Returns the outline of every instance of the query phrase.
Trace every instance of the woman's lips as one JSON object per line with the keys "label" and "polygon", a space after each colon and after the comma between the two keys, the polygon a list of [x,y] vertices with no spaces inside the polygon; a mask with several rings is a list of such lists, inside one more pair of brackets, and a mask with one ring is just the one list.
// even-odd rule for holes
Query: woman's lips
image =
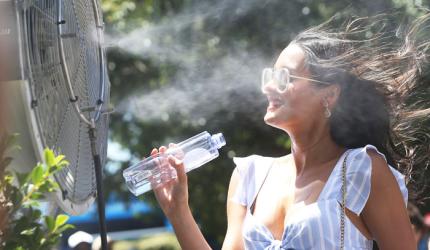
{"label": "woman's lips", "polygon": [[272,110],[276,109],[280,107],[284,104],[280,98],[270,97],[268,97],[269,104],[268,105],[267,110]]}
{"label": "woman's lips", "polygon": [[281,105],[282,104],[273,103],[269,103],[268,107],[266,108],[269,110],[271,110],[279,108]]}

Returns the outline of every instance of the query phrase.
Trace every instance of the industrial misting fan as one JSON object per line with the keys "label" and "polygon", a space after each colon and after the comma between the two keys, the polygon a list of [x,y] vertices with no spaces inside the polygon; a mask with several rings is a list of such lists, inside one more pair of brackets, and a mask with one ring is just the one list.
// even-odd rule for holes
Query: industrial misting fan
{"label": "industrial misting fan", "polygon": [[41,160],[43,148],[47,147],[65,155],[70,165],[54,176],[60,187],[54,200],[67,213],[75,215],[85,212],[97,197],[102,250],[107,248],[106,229],[102,183],[102,167],[106,161],[108,122],[109,82],[107,75],[105,53],[103,46],[103,24],[99,0],[0,0],[0,41],[2,46],[6,46],[9,65],[9,79],[3,79],[3,83],[7,84],[11,101],[9,105],[15,128],[21,135],[21,145],[23,149],[19,156],[25,155],[27,159],[20,159],[26,163]]}

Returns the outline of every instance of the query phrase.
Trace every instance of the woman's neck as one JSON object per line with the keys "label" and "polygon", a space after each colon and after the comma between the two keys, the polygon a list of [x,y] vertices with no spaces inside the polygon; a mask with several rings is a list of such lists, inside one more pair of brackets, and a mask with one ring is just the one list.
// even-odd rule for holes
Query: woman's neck
{"label": "woman's neck", "polygon": [[338,145],[333,141],[327,127],[327,131],[322,131],[317,129],[310,132],[309,131],[300,133],[300,132],[293,133],[289,133],[292,143],[291,149],[293,158],[296,166],[298,176],[302,175],[305,170],[310,167],[320,166],[323,164],[331,161],[338,158],[346,149]]}

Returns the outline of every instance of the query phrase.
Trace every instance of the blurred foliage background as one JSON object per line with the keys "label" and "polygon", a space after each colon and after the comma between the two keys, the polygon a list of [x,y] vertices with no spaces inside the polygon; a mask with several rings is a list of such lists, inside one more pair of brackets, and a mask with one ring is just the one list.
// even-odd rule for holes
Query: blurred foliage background
{"label": "blurred foliage background", "polygon": [[[189,175],[190,204],[194,215],[207,239],[214,248],[220,248],[226,229],[225,203],[229,179],[234,168],[232,157],[254,154],[277,156],[289,153],[290,146],[288,136],[282,132],[265,125],[263,121],[266,105],[266,101],[259,88],[261,68],[273,65],[279,53],[299,31],[322,22],[336,14],[341,17],[374,15],[378,13],[398,11],[404,18],[398,23],[422,14],[421,8],[429,8],[429,0],[231,0],[102,0],[104,14],[112,103],[117,111],[111,115],[110,132],[110,157],[106,173],[105,188],[107,193],[117,193],[126,202],[131,195],[125,187],[122,176],[122,170],[143,157],[147,156],[152,148],[172,142],[178,142],[204,130],[224,133],[228,145],[221,149],[220,157]],[[146,193],[139,198],[157,207],[152,193]]]}

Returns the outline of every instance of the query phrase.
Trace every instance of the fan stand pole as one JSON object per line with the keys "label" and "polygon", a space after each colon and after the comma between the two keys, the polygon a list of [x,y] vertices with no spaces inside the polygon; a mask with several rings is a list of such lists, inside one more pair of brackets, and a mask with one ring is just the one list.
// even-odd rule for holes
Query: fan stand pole
{"label": "fan stand pole", "polygon": [[89,130],[89,135],[93,157],[95,169],[96,184],[97,192],[97,203],[99,219],[99,224],[101,244],[102,250],[107,250],[107,232],[105,216],[105,202],[103,194],[102,179],[102,166],[100,156],[97,151],[96,144],[96,130],[95,126],[91,126]]}

